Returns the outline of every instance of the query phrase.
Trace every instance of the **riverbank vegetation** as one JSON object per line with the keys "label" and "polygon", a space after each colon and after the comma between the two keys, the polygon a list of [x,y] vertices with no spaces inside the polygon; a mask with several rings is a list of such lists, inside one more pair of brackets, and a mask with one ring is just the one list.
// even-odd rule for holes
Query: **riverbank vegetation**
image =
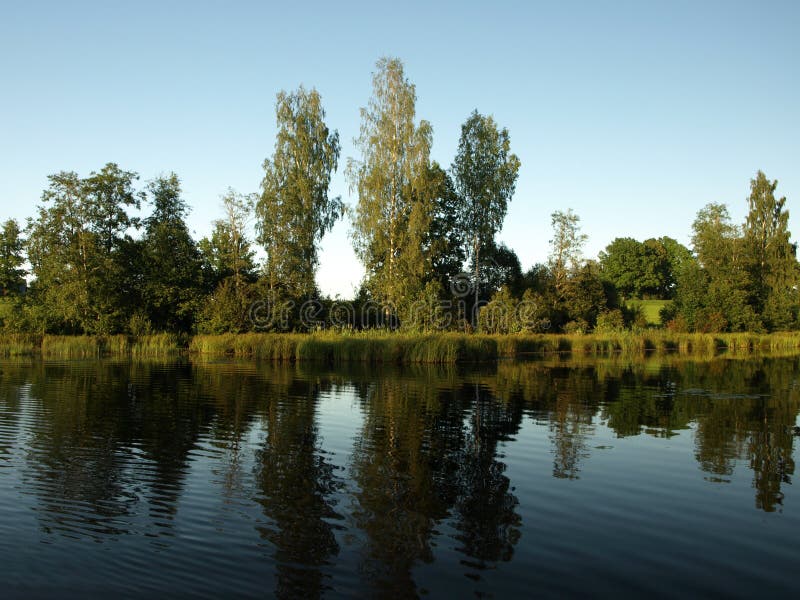
{"label": "riverbank vegetation", "polygon": [[[640,241],[627,237],[614,238],[596,260],[586,259],[579,217],[572,210],[554,207],[550,255],[524,271],[516,252],[497,241],[522,163],[511,150],[511,135],[490,116],[475,111],[466,118],[452,163],[447,169],[431,160],[432,126],[415,115],[416,90],[398,59],[378,60],[373,78],[373,94],[362,110],[362,128],[346,170],[355,201],[351,207],[328,194],[329,185],[340,159],[339,134],[328,126],[320,95],[312,88],[278,93],[276,105],[277,134],[273,153],[263,164],[263,181],[259,193],[228,192],[222,199],[223,213],[203,240],[193,240],[185,221],[190,210],[177,175],[171,172],[139,187],[137,174],[111,163],[85,177],[70,171],[52,174],[37,209],[24,228],[10,219],[0,229],[0,328],[6,353],[24,352],[33,347],[60,355],[174,351],[193,335],[192,349],[224,347],[223,353],[299,357],[309,355],[449,360],[479,352],[500,356],[486,340],[515,340],[516,345],[655,349],[668,343],[738,347],[740,343],[716,334],[784,332],[800,329],[800,272],[789,230],[786,199],[776,196],[777,183],[759,171],[751,181],[746,222],[732,223],[726,204],[710,204],[700,210],[692,226],[691,249],[666,236]],[[352,220],[354,247],[367,273],[355,298],[328,298],[319,292],[315,280],[320,240],[347,213]],[[288,336],[325,330],[340,333],[344,337],[259,337],[254,333],[281,332]],[[394,337],[356,337],[364,330],[392,331]],[[715,334],[694,342],[678,333]],[[785,337],[756,338],[759,346]],[[664,327],[670,334],[650,332],[653,327]],[[489,336],[469,339],[454,333]],[[259,265],[256,248],[266,257]]]}
{"label": "riverbank vegetation", "polygon": [[453,364],[490,362],[500,360],[564,356],[579,357],[624,357],[635,358],[656,355],[672,355],[701,358],[718,356],[781,355],[800,353],[800,333],[725,333],[715,334],[677,333],[666,330],[649,330],[638,333],[626,331],[609,333],[500,335],[450,333],[417,334],[378,332],[343,334],[324,332],[307,334],[289,333],[259,333],[200,335],[190,338],[167,334],[136,337],[123,335],[105,336],[0,335],[0,357],[41,355],[46,358],[141,357],[167,357],[182,354],[204,357],[236,357],[279,362],[314,362],[331,365],[353,363],[384,364]]}

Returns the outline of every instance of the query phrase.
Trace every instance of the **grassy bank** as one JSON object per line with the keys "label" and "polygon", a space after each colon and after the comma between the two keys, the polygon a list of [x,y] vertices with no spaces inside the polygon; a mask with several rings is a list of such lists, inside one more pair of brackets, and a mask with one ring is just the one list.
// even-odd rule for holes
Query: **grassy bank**
{"label": "grassy bank", "polygon": [[109,336],[63,336],[19,334],[0,336],[0,356],[22,356],[38,354],[48,358],[86,358],[106,356],[116,356],[153,357],[168,356],[176,354],[186,347],[186,340],[175,334],[161,334],[139,337],[121,335]]}
{"label": "grassy bank", "polygon": [[517,335],[497,336],[448,333],[438,334],[383,334],[375,333],[348,335],[326,334],[258,334],[198,336],[191,341],[190,352],[203,355],[248,357],[287,362],[312,360],[334,364],[350,362],[383,363],[438,363],[475,362],[549,354],[570,354],[578,356],[634,356],[657,353],[707,357],[723,353],[742,355],[760,353],[800,353],[800,333],[748,334],[680,334],[663,331],[649,331],[641,333],[627,332],[585,335]]}
{"label": "grassy bank", "polygon": [[[197,335],[188,344],[189,352],[197,355],[242,357],[284,362],[314,361],[330,364],[354,363],[409,364],[423,363],[446,364],[493,361],[498,359],[567,354],[574,356],[602,357],[613,356],[633,357],[651,354],[676,354],[684,356],[711,357],[719,354],[740,355],[771,353],[786,355],[800,352],[800,333],[746,334],[687,334],[656,330],[649,330],[639,333],[626,332],[584,335],[557,335],[553,334],[496,336],[458,333],[415,334],[369,332],[354,334],[319,333],[315,334],[257,334]],[[54,336],[16,335],[0,336],[0,356],[42,355],[47,358],[84,358],[106,356],[158,357],[174,355],[186,350],[186,340],[174,335],[161,334],[136,338],[125,336]]]}
{"label": "grassy bank", "polygon": [[439,363],[474,362],[497,359],[497,342],[488,336],[455,334],[451,333],[433,334],[382,334],[370,333],[350,335],[324,334],[252,334],[197,336],[190,342],[190,352],[207,355],[226,355],[255,358],[286,362],[311,360],[336,364],[352,362],[373,363]]}

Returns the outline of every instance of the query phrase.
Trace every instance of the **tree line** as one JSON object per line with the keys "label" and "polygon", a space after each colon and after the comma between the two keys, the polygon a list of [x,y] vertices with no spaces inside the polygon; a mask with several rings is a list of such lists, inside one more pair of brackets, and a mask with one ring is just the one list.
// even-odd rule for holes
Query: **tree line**
{"label": "tree line", "polygon": [[[732,224],[726,205],[708,204],[693,223],[692,250],[667,237],[642,241],[617,237],[594,261],[584,258],[580,219],[571,209],[553,212],[549,260],[524,271],[515,252],[496,240],[515,190],[521,160],[511,152],[509,132],[489,116],[473,111],[463,124],[456,154],[448,169],[431,160],[432,126],[415,116],[416,90],[398,59],[384,57],[376,63],[371,97],[361,112],[361,128],[355,144],[359,156],[347,159],[345,171],[356,204],[351,207],[329,193],[330,181],[340,162],[339,134],[328,126],[319,92],[303,87],[276,95],[277,132],[272,156],[264,161],[261,191],[249,195],[230,190],[222,198],[223,211],[207,237],[195,242],[185,222],[189,211],[178,176],[171,172],[139,186],[139,175],[111,163],[86,176],[64,171],[50,176],[35,215],[22,228],[14,219],[4,222],[0,235],[0,319],[4,331],[73,334],[221,333],[277,328],[276,322],[253,319],[252,306],[266,297],[288,317],[283,325],[296,331],[311,328],[303,310],[313,298],[314,323],[328,323],[338,301],[321,295],[315,281],[321,240],[349,212],[354,247],[366,274],[352,306],[378,305],[369,320],[335,321],[345,327],[387,327],[420,330],[448,328],[503,333],[527,331],[582,332],[646,326],[644,316],[629,301],[635,298],[670,299],[661,314],[663,325],[682,331],[768,331],[798,328],[797,249],[790,239],[785,198],[775,199],[776,184],[759,171],[751,183],[748,217],[743,225]],[[149,217],[135,217],[143,205],[150,208]],[[256,245],[263,250],[265,260],[256,261]]]}

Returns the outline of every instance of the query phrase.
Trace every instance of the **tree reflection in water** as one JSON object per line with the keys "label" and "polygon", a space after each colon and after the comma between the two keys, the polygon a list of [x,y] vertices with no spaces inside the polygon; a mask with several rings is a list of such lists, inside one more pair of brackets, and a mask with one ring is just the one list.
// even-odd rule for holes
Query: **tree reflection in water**
{"label": "tree reflection in water", "polygon": [[[542,425],[552,453],[552,476],[569,482],[585,474],[594,436],[602,430],[622,438],[691,436],[695,461],[712,485],[728,485],[745,469],[752,480],[755,509],[779,512],[795,469],[793,450],[800,402],[797,360],[761,358],[692,362],[670,357],[630,363],[621,360],[509,362],[479,369],[355,367],[334,371],[321,367],[228,362],[7,362],[0,368],[0,474],[18,468],[23,498],[30,498],[43,535],[106,541],[141,534],[169,549],[187,489],[187,476],[202,463],[209,466],[215,492],[241,508],[241,514],[226,513],[219,528],[255,533],[275,573],[275,595],[315,597],[337,587],[334,573],[344,550],[357,557],[357,586],[374,594],[419,595],[415,569],[436,560],[440,546],[457,553],[463,575],[479,580],[485,570],[512,560],[524,530],[520,507],[527,499],[516,495],[505,459],[523,428]],[[320,398],[323,393],[335,398],[354,398],[349,460],[338,465],[320,433]]]}

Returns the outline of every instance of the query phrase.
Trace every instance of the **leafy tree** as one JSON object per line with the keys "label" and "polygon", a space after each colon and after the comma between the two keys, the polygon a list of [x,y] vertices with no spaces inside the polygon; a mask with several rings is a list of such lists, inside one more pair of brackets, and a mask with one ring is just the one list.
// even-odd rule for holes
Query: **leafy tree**
{"label": "leafy tree", "polygon": [[491,299],[488,303],[481,311],[478,318],[479,327],[481,332],[492,334],[504,334],[517,333],[520,329],[519,321],[517,317],[517,308],[519,303],[514,297],[508,287],[503,286],[492,295]]}
{"label": "leafy tree", "polygon": [[25,261],[23,250],[23,240],[21,236],[21,230],[17,221],[13,219],[8,219],[3,223],[0,232],[0,296],[17,295],[25,283],[25,278],[26,271],[22,267]]}
{"label": "leafy tree", "polygon": [[479,282],[481,299],[487,299],[504,287],[508,288],[510,294],[520,296],[524,291],[523,275],[519,259],[515,252],[502,243],[498,244],[493,243],[479,254],[484,257],[484,263]]}
{"label": "leafy tree", "polygon": [[202,264],[198,249],[188,230],[185,220],[188,213],[188,206],[181,196],[180,180],[175,173],[155,179],[147,187],[153,207],[153,213],[144,221],[145,229],[143,238],[144,270],[142,293],[146,313],[155,329],[162,331],[187,332],[191,330],[202,301]]}
{"label": "leafy tree", "polygon": [[457,153],[451,169],[456,192],[461,202],[462,228],[464,237],[467,242],[476,283],[480,281],[481,249],[493,247],[495,235],[501,227],[507,211],[507,205],[513,196],[520,165],[518,157],[510,152],[510,141],[507,129],[499,130],[492,116],[483,116],[475,110],[463,125]]}
{"label": "leafy tree", "polygon": [[690,251],[676,241],[667,237],[658,239],[650,239],[640,242],[632,238],[616,238],[599,255],[601,269],[604,278],[615,286],[622,296],[628,298],[656,297],[669,299],[674,291],[676,274],[676,269],[691,256]]}
{"label": "leafy tree", "polygon": [[672,298],[675,292],[678,274],[685,265],[694,261],[694,257],[689,249],[672,238],[664,236],[655,240],[649,240],[645,243],[651,242],[655,242],[662,247],[666,255],[666,271],[662,278],[662,288],[660,294],[662,298]]}
{"label": "leafy tree", "polygon": [[214,334],[229,333],[241,333],[253,329],[249,309],[257,298],[255,286],[246,282],[237,286],[235,276],[229,276],[221,281],[210,295],[205,298],[203,306],[198,316],[198,330],[202,333]]}
{"label": "leafy tree", "polygon": [[599,266],[591,260],[573,272],[564,285],[561,297],[563,309],[568,321],[576,323],[583,323],[589,328],[594,327],[599,314],[609,308],[608,298],[600,276]]}
{"label": "leafy tree", "polygon": [[744,228],[744,245],[746,253],[746,268],[749,275],[751,287],[751,300],[754,310],[763,316],[766,326],[771,329],[787,329],[796,322],[797,302],[798,265],[796,258],[796,245],[791,243],[788,222],[789,214],[785,207],[786,197],[776,199],[774,194],[778,181],[769,181],[760,170],[751,182],[751,193],[748,200],[749,211]]}
{"label": "leafy tree", "polygon": [[343,205],[339,197],[330,198],[328,192],[331,176],[337,167],[340,149],[338,132],[330,131],[326,123],[319,93],[313,89],[307,91],[302,86],[292,93],[281,92],[277,95],[276,110],[278,132],[272,159],[265,160],[261,197],[256,205],[258,240],[268,253],[265,268],[269,289],[276,290],[280,287],[293,297],[306,297],[315,293],[315,271],[318,264],[318,248],[320,240],[342,215]]}
{"label": "leafy tree", "polygon": [[427,239],[424,245],[426,256],[429,262],[428,268],[431,276],[436,279],[444,286],[448,284],[451,278],[460,272],[466,257],[464,252],[463,235],[461,228],[461,201],[455,191],[454,185],[448,173],[441,168],[438,163],[433,162],[427,173],[426,180],[421,188],[428,198],[423,198],[423,203],[429,210],[429,222]]}
{"label": "leafy tree", "polygon": [[661,312],[661,319],[663,323],[678,331],[689,330],[694,331],[702,321],[707,300],[709,284],[707,272],[701,266],[698,261],[694,260],[683,264],[677,274],[676,281],[677,285],[674,300],[671,306],[664,307]]}
{"label": "leafy tree", "polygon": [[200,247],[205,267],[210,279],[212,290],[220,281],[233,276],[235,288],[254,282],[256,277],[255,255],[247,234],[247,226],[250,221],[255,202],[253,195],[243,195],[230,188],[222,199],[225,218],[215,220],[211,237],[201,240]]}
{"label": "leafy tree", "polygon": [[554,288],[554,283],[552,273],[547,264],[537,263],[523,274],[523,287],[526,289],[532,289],[535,293],[543,294]]}
{"label": "leafy tree", "polygon": [[75,172],[62,172],[49,177],[49,187],[43,194],[37,217],[29,223],[27,249],[35,281],[32,285],[32,296],[40,307],[40,326],[43,330],[102,334],[121,331],[137,302],[119,282],[131,279],[131,240],[126,231],[138,223],[127,214],[128,207],[138,207],[140,195],[133,191],[133,182],[138,178],[135,173],[120,170],[117,165],[110,163],[98,173],[92,172],[88,178],[82,180]]}
{"label": "leafy tree", "polygon": [[731,221],[727,206],[723,204],[710,203],[700,210],[693,224],[692,244],[700,264],[708,273],[711,279],[723,278],[733,280],[742,285],[746,282],[742,256],[744,248],[741,242],[741,229],[735,225]]}
{"label": "leafy tree", "polygon": [[212,293],[207,299],[200,317],[199,329],[205,333],[244,332],[252,327],[249,316],[249,309],[256,297],[255,285],[257,278],[254,253],[247,235],[247,227],[254,205],[254,197],[230,190],[223,198],[224,218],[215,221],[211,237],[201,240],[200,247],[207,279]]}
{"label": "leafy tree", "polygon": [[749,302],[750,279],[746,270],[746,248],[740,228],[731,223],[727,207],[721,204],[709,204],[700,211],[694,222],[692,241],[698,262],[687,262],[680,270],[672,315],[668,310],[663,317],[691,330],[710,332],[728,330],[734,331],[759,330],[763,327],[759,317]]}
{"label": "leafy tree", "polygon": [[102,248],[106,254],[110,254],[116,244],[125,234],[130,227],[138,225],[137,220],[130,217],[127,208],[140,208],[142,196],[134,191],[133,185],[139,176],[134,172],[122,171],[116,163],[107,163],[99,173],[93,172],[82,183],[84,190],[86,206],[88,212],[92,230],[98,237]]}
{"label": "leafy tree", "polygon": [[347,171],[349,180],[358,197],[354,221],[354,241],[356,252],[365,266],[367,285],[376,299],[393,307],[407,302],[409,295],[423,288],[425,274],[424,264],[420,265],[420,251],[429,232],[431,209],[428,203],[432,196],[426,189],[431,183],[429,156],[432,139],[432,128],[426,120],[415,123],[416,89],[405,76],[402,62],[393,58],[382,58],[377,62],[373,80],[373,94],[367,106],[361,110],[361,132],[355,143],[361,154],[361,160],[349,159]]}
{"label": "leafy tree", "polygon": [[625,298],[642,297],[644,291],[659,287],[658,271],[655,261],[648,260],[650,254],[646,245],[632,238],[627,237],[614,239],[599,255],[600,265],[604,278],[611,282]]}
{"label": "leafy tree", "polygon": [[569,209],[565,212],[556,210],[551,216],[551,222],[553,229],[553,237],[550,241],[551,249],[549,260],[549,267],[553,276],[556,289],[561,292],[570,273],[576,271],[582,265],[582,249],[588,236],[580,232],[579,216]]}

